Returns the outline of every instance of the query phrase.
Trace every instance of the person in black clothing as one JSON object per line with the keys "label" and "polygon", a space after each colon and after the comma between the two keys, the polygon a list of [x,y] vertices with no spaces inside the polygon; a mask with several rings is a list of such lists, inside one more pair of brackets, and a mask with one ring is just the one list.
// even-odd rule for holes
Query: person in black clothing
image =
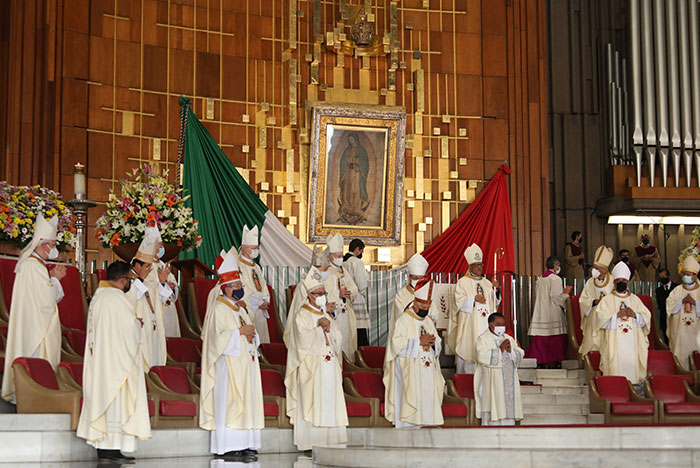
{"label": "person in black clothing", "polygon": [[678,284],[670,280],[670,271],[666,268],[662,268],[657,272],[659,285],[656,291],[657,308],[659,312],[659,324],[662,336],[666,343],[668,343],[668,339],[666,334],[667,322],[666,301],[671,292]]}

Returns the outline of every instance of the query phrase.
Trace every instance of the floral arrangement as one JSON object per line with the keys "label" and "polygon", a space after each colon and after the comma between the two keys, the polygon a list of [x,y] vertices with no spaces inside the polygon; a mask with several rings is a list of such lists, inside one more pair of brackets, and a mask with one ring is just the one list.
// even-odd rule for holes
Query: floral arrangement
{"label": "floral arrangement", "polygon": [[30,241],[33,236],[36,217],[40,213],[48,220],[54,216],[58,216],[57,243],[57,248],[64,251],[71,247],[75,247],[75,229],[72,225],[72,216],[70,210],[63,201],[60,194],[52,190],[38,185],[32,186],[14,186],[4,181],[0,181],[0,242],[20,248],[24,248]]}
{"label": "floral arrangement", "polygon": [[682,265],[684,260],[689,256],[694,256],[696,260],[700,261],[700,226],[694,228],[692,235],[690,244],[686,248],[682,250],[679,256],[679,272],[682,271]]}
{"label": "floral arrangement", "polygon": [[193,219],[192,209],[183,204],[190,196],[182,197],[183,189],[178,189],[167,181],[167,170],[160,174],[151,165],[145,165],[126,174],[126,178],[119,181],[121,188],[121,196],[117,196],[112,190],[105,212],[96,222],[96,236],[104,247],[112,247],[124,244],[142,242],[145,224],[158,226],[164,243],[181,246],[185,252],[201,245],[202,239],[198,234],[198,222]]}

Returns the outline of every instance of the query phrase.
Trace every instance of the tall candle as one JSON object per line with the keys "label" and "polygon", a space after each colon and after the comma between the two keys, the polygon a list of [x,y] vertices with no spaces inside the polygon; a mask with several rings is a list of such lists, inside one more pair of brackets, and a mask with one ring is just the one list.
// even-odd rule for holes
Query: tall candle
{"label": "tall candle", "polygon": [[74,187],[75,197],[79,199],[84,197],[86,194],[85,166],[78,162],[74,167]]}

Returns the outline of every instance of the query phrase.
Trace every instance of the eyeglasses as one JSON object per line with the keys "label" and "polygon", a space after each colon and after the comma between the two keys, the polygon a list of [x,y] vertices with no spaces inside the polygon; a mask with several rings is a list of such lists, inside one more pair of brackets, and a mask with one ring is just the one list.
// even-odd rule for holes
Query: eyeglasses
{"label": "eyeglasses", "polygon": [[325,293],[317,293],[313,292],[311,293],[310,294],[310,295],[316,297],[325,296],[328,294],[324,292]]}

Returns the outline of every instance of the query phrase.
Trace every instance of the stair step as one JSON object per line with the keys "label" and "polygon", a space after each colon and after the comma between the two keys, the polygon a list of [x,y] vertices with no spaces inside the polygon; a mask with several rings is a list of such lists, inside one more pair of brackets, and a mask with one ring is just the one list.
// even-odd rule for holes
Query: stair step
{"label": "stair step", "polygon": [[519,380],[522,381],[535,382],[537,379],[536,369],[525,369],[519,368],[518,371]]}
{"label": "stair step", "polygon": [[588,424],[604,424],[604,414],[590,414],[587,416],[588,422]]}
{"label": "stair step", "polygon": [[562,368],[568,370],[581,369],[581,367],[578,360],[566,360],[562,362]]}
{"label": "stair step", "polygon": [[582,386],[578,378],[546,378],[542,379],[538,378],[537,383],[543,386],[554,387],[577,387]]}
{"label": "stair step", "polygon": [[559,414],[535,414],[533,415],[526,415],[520,424],[525,425],[551,425],[574,424],[588,424],[588,416],[581,415]]}
{"label": "stair step", "polygon": [[533,415],[553,414],[578,415],[584,416],[588,415],[588,405],[574,404],[523,404],[523,411],[526,416]]}
{"label": "stair step", "polygon": [[564,369],[537,369],[537,378],[542,379],[569,378],[568,374],[568,370]]}
{"label": "stair step", "polygon": [[561,405],[559,404],[569,405],[574,404],[585,405],[589,405],[589,396],[587,393],[583,393],[570,395],[558,395],[543,393],[523,393],[521,397],[523,405],[535,404],[544,405]]}
{"label": "stair step", "polygon": [[520,369],[535,369],[537,366],[537,362],[535,358],[523,358],[519,366]]}
{"label": "stair step", "polygon": [[582,385],[561,387],[553,386],[531,385],[521,385],[521,395],[530,394],[537,394],[560,395],[573,395],[588,394],[588,390],[586,386]]}

